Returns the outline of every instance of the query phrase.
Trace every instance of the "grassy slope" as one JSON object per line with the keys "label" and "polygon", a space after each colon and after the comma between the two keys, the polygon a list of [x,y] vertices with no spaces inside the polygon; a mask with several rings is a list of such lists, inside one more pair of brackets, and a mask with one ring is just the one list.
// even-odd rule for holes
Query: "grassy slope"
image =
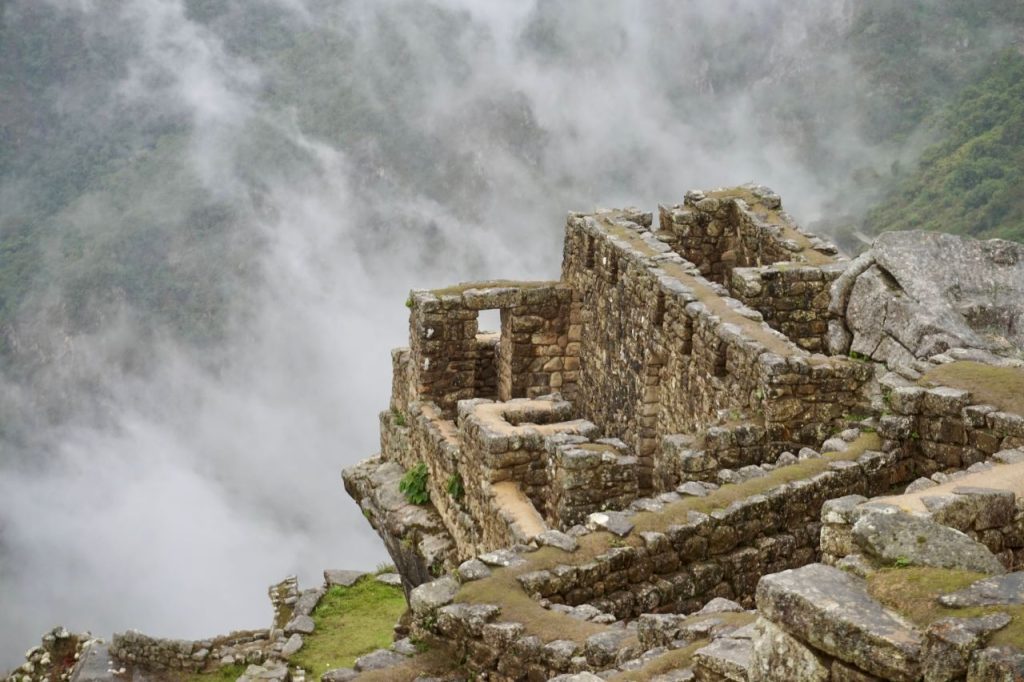
{"label": "grassy slope", "polygon": [[1020,648],[1024,643],[1024,606],[973,607],[952,609],[941,606],[937,601],[938,596],[965,588],[986,575],[965,571],[934,568],[914,567],[885,569],[872,574],[868,580],[869,593],[878,601],[922,627],[942,618],[973,618],[1003,611],[1013,618],[1008,626],[994,634],[989,643],[995,646],[1007,645]]}
{"label": "grassy slope", "polygon": [[996,237],[1024,241],[1024,56],[1008,51],[992,62],[975,83],[964,90],[939,118],[936,127],[942,139],[924,153],[917,168],[900,182],[886,200],[868,215],[867,224],[869,231],[876,233],[889,230],[921,229],[966,234],[981,238]]}
{"label": "grassy slope", "polygon": [[974,362],[962,361],[939,366],[927,372],[922,378],[922,384],[948,386],[970,391],[973,403],[989,404],[1008,412],[1024,415],[1024,370],[1017,368],[1001,368]]}

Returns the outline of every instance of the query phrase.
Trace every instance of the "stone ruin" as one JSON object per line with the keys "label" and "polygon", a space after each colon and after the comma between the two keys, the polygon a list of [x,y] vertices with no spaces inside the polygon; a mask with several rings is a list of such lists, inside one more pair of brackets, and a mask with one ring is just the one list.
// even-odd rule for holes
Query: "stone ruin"
{"label": "stone ruin", "polygon": [[[391,403],[380,416],[381,453],[344,471],[344,485],[382,538],[402,576],[413,616],[413,636],[448,653],[465,675],[494,680],[1024,680],[1024,572],[1024,501],[1024,249],[1021,245],[913,232],[886,234],[854,261],[792,223],[776,194],[758,185],[726,190],[688,193],[680,205],[659,207],[658,216],[630,208],[567,216],[561,279],[542,282],[479,282],[410,294],[410,347],[394,350]],[[500,330],[480,330],[479,311],[500,310]],[[430,497],[416,505],[402,491],[414,487]]]}
{"label": "stone ruin", "polygon": [[[323,675],[321,681],[410,679],[421,649],[442,653],[453,679],[862,682],[1024,680],[1024,399],[1024,245],[915,232],[883,234],[867,252],[852,260],[794,224],[770,189],[752,186],[686,194],[684,202],[653,214],[630,208],[568,215],[560,280],[540,282],[478,282],[410,294],[410,347],[394,350],[391,404],[380,416],[381,452],[343,472],[344,485],[383,540],[399,573],[375,578],[403,586],[410,608],[391,645]],[[248,666],[238,682],[304,682],[306,673],[292,660],[316,626],[310,616],[330,585],[350,585],[368,575],[326,570],[324,586],[301,590],[293,577],[269,588],[275,616],[270,627],[193,641],[161,639],[130,631],[105,642],[55,628],[7,678],[8,682],[182,681],[234,665]],[[480,330],[480,311],[500,310],[500,330]]]}

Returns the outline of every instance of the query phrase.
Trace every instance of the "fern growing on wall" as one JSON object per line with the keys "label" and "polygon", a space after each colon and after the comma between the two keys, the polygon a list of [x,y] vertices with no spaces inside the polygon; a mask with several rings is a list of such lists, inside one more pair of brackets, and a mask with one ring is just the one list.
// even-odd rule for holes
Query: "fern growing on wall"
{"label": "fern growing on wall", "polygon": [[430,499],[430,495],[427,486],[429,475],[426,464],[421,460],[413,467],[407,471],[400,481],[399,488],[407,500],[411,503],[419,505],[427,503]]}

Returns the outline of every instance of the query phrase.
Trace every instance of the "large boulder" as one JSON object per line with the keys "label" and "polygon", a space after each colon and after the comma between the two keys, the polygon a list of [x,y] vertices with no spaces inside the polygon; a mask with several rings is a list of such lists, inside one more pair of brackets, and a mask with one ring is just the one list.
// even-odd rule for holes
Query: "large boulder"
{"label": "large boulder", "polygon": [[919,231],[885,233],[878,237],[869,252],[856,261],[860,265],[834,286],[832,309],[840,315],[852,337],[850,350],[892,365],[905,365],[917,358],[923,358],[954,348],[970,348],[1005,354],[1024,346],[1024,326],[1016,322],[1024,316],[1024,246],[1003,240],[978,241],[967,237]]}
{"label": "large boulder", "polygon": [[1005,572],[1003,565],[985,546],[959,531],[921,517],[912,516],[906,513],[887,509],[864,514],[854,525],[852,531],[853,541],[866,555],[886,565],[907,565],[975,571],[988,574],[1000,574]]}
{"label": "large boulder", "polygon": [[923,636],[912,625],[896,614],[889,611],[868,595],[864,581],[835,568],[819,564],[810,564],[803,567],[765,576],[757,585],[756,600],[760,615],[801,641],[822,652],[850,663],[862,670],[887,680],[910,682],[920,679],[921,671],[920,659]]}

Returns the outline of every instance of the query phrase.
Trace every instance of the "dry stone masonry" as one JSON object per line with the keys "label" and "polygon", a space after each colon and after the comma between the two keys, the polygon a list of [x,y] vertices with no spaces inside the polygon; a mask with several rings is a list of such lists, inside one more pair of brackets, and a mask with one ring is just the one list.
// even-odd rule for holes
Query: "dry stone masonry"
{"label": "dry stone masonry", "polygon": [[[1023,387],[1020,249],[1004,242],[956,242],[917,233],[888,235],[852,262],[826,242],[799,229],[766,187],[747,187],[686,194],[683,202],[651,214],[633,208],[568,215],[561,275],[558,282],[481,282],[410,294],[410,348],[394,350],[392,403],[381,416],[381,453],[343,472],[346,487],[391,551],[410,598],[413,636],[445,649],[465,676],[497,680],[1024,680],[1024,642],[1015,639],[1024,598],[1024,529],[1024,415],[1012,391],[980,391],[957,372],[979,363]],[[920,590],[937,585],[916,610],[890,597],[908,592],[911,577]],[[500,334],[479,333],[478,310],[501,310]],[[415,473],[430,498],[415,505],[400,489]],[[948,382],[935,386],[928,371],[943,366]]]}
{"label": "dry stone masonry", "polygon": [[[629,208],[567,215],[561,276],[557,281],[469,283],[409,294],[410,346],[393,350],[391,402],[380,415],[380,453],[343,471],[344,486],[389,549],[410,607],[391,645],[325,674],[320,682],[390,678],[427,648],[451,667],[450,679],[788,682],[973,681],[1024,680],[1024,250],[1019,245],[912,232],[885,235],[853,261],[795,224],[771,189],[752,186],[686,194],[682,202],[650,212]],[[116,635],[110,645],[59,645],[64,666],[51,672],[57,638],[32,652],[8,682],[109,681],[134,671],[173,677],[247,664],[239,682],[305,682],[305,672],[288,663],[316,627],[310,615],[328,586],[352,584],[361,574],[329,570],[324,586],[301,591],[292,577],[269,589],[275,615],[271,627],[199,641],[160,640],[132,632]],[[500,331],[481,331],[480,312],[499,310]]]}

